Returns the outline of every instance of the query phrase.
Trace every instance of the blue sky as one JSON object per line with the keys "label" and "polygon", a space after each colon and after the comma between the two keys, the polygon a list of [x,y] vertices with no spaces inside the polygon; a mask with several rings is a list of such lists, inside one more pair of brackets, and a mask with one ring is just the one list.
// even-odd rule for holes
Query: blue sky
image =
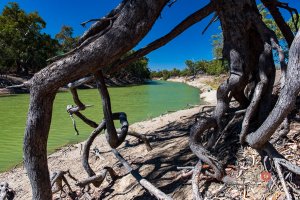
{"label": "blue sky", "polygon": [[[75,35],[80,35],[87,29],[80,26],[80,23],[89,19],[102,17],[119,4],[120,0],[86,0],[84,1],[78,0],[15,0],[20,6],[23,9],[27,12],[37,11],[42,18],[46,21],[47,25],[45,32],[50,34],[53,36],[60,31],[61,25],[68,25],[73,27]],[[147,56],[150,60],[149,65],[152,70],[163,69],[171,69],[175,67],[181,69],[185,67],[184,61],[188,59],[192,60],[207,59],[212,59],[211,34],[216,34],[220,32],[218,29],[219,23],[215,23],[208,29],[204,35],[200,34],[209,21],[212,15],[201,22],[195,25],[163,47],[151,53]],[[186,17],[195,11],[207,4],[210,0],[178,0],[171,8],[167,7],[163,10],[162,14],[152,29],[144,39],[139,43],[135,49],[142,47],[167,33],[177,24]],[[300,1],[296,0],[284,0],[292,6],[300,9]],[[12,0],[0,0],[0,11],[9,2]],[[287,12],[284,12],[284,15],[287,19],[289,16]]]}

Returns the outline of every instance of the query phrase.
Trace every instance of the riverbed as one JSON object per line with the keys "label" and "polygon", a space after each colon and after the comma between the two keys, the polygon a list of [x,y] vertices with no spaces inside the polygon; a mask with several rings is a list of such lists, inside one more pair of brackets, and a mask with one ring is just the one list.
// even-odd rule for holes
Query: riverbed
{"label": "riverbed", "polygon": [[[115,87],[109,88],[112,104],[112,108],[113,112],[127,112],[129,123],[132,123],[153,118],[169,111],[175,111],[185,108],[189,105],[199,104],[199,89],[192,87],[185,84],[162,81],[151,81],[144,85],[123,87]],[[22,158],[22,145],[29,100],[29,94],[27,94],[4,97],[0,97],[0,171],[4,171],[12,167],[21,162]],[[73,129],[72,122],[66,110],[66,105],[73,104],[72,95],[68,92],[58,93],[55,100],[51,128],[48,143],[48,150],[51,152],[60,147],[70,143],[77,143],[86,139],[92,130],[91,128],[87,126],[77,119],[76,120],[80,135],[75,135],[75,130]],[[79,90],[79,95],[82,101],[88,105],[93,105],[93,107],[89,108],[83,112],[86,116],[98,122],[103,118],[100,95],[96,89],[90,89],[86,90]]]}

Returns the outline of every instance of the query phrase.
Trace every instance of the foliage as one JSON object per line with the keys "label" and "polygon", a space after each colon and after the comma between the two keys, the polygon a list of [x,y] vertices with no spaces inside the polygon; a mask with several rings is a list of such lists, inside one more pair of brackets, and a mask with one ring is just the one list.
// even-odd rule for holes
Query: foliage
{"label": "foliage", "polygon": [[223,74],[227,72],[229,68],[228,64],[225,60],[224,62],[221,60],[215,60],[217,59],[213,60],[207,63],[205,70],[205,74],[206,73],[210,75],[218,75]]}
{"label": "foliage", "polygon": [[298,14],[299,19],[297,25],[296,26],[298,27],[295,27],[293,20],[293,18],[295,19],[296,18],[296,14],[294,14],[293,17],[291,17],[287,22],[287,23],[291,29],[294,34],[295,35],[296,35],[298,30],[296,30],[300,28],[300,14]]}
{"label": "foliage", "polygon": [[[143,81],[146,79],[150,79],[150,70],[148,67],[148,60],[150,60],[146,57],[142,57],[138,59],[138,60],[131,63],[126,67],[111,75],[114,77],[123,79],[127,80],[132,79],[140,79],[138,80]],[[134,50],[131,50],[122,57],[124,57],[128,56],[134,53]]]}
{"label": "foliage", "polygon": [[217,59],[210,61],[202,60],[198,61],[194,61],[188,60],[185,62],[187,67],[182,70],[181,70],[174,68],[170,71],[166,70],[158,71],[152,71],[151,74],[151,78],[163,78],[163,80],[166,80],[171,77],[178,76],[194,76],[198,74],[205,74],[203,73],[210,75],[218,75],[226,73],[228,70],[228,64],[227,62],[223,62],[220,60],[215,60]]}
{"label": "foliage", "polygon": [[21,9],[17,3],[9,3],[3,10],[0,16],[0,73],[10,72],[14,72],[26,74],[30,71],[34,72],[45,66],[47,58],[54,56],[58,49],[58,45],[57,41],[52,39],[49,35],[41,32],[41,31],[46,25],[45,21],[39,16],[37,12],[26,13]]}
{"label": "foliage", "polygon": [[[212,39],[213,53],[215,59],[220,59],[224,56],[222,55],[223,47],[223,34],[221,33],[217,34],[211,36]],[[219,29],[221,29],[220,26]]]}
{"label": "foliage", "polygon": [[71,50],[75,47],[78,40],[78,37],[74,38],[73,35],[73,28],[70,26],[63,25],[59,33],[55,35],[55,39],[58,40],[58,41],[60,45],[60,50],[64,53],[65,53]]}

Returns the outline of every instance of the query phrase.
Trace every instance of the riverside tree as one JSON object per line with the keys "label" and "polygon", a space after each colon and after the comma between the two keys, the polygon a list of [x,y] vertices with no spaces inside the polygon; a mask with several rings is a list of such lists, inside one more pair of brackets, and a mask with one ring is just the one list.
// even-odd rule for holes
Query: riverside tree
{"label": "riverside tree", "polygon": [[[283,7],[295,12],[285,4],[278,1],[262,0],[272,15],[290,47],[288,68],[286,66],[284,56],[275,34],[266,25],[262,20],[255,0],[212,0],[205,6],[189,16],[167,34],[143,48],[125,57],[121,57],[129,51],[147,34],[165,6],[169,3],[169,0],[125,0],[106,16],[98,20],[79,40],[79,46],[62,56],[54,58],[52,63],[34,75],[32,79],[24,84],[31,90],[27,124],[24,141],[24,161],[32,187],[33,199],[52,199],[47,159],[47,141],[51,121],[53,102],[59,88],[67,84],[90,74],[97,80],[104,103],[105,118],[103,122],[97,125],[98,129],[106,126],[108,131],[107,139],[110,146],[115,148],[123,142],[126,135],[126,125],[118,135],[113,125],[113,117],[111,112],[107,94],[103,84],[101,72],[106,73],[117,71],[150,52],[166,44],[194,24],[213,13],[217,15],[221,22],[224,40],[223,57],[228,61],[230,68],[230,76],[219,88],[217,92],[217,104],[213,116],[199,119],[197,123],[191,128],[190,143],[191,150],[199,157],[199,165],[203,162],[211,166],[213,172],[206,171],[207,175],[219,181],[228,182],[228,178],[225,174],[223,165],[219,162],[219,158],[212,154],[212,150],[218,139],[223,133],[232,120],[228,116],[243,115],[242,128],[240,132],[240,144],[248,145],[273,161],[280,178],[281,166],[295,174],[300,174],[299,167],[291,164],[279,154],[269,141],[277,128],[285,119],[295,104],[297,95],[300,91],[299,63],[300,33],[295,36],[284,21],[277,7]],[[274,83],[275,71],[272,49],[279,52],[282,71],[282,86],[276,105],[272,103],[272,91]],[[171,199],[155,189],[149,191],[161,198]],[[206,145],[200,142],[202,134],[206,134],[209,139]],[[233,109],[229,102],[234,98],[238,102]],[[197,187],[193,187],[196,198],[200,198]],[[118,115],[119,120],[124,123],[124,115]],[[286,191],[288,199],[291,195]]]}
{"label": "riverside tree", "polygon": [[0,72],[4,73],[11,72],[27,75],[29,71],[36,72],[42,68],[45,67],[47,58],[55,56],[56,52],[58,49],[58,42],[54,40],[47,34],[41,32],[42,29],[46,27],[45,21],[39,16],[37,12],[27,13],[19,7],[18,3],[9,3],[3,10],[0,16]]}

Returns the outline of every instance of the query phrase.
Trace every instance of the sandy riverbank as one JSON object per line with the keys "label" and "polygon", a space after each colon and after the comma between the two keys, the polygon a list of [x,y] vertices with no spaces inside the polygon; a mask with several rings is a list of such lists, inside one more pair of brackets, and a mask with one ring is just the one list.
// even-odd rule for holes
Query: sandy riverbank
{"label": "sandy riverbank", "polygon": [[190,77],[173,77],[168,79],[168,81],[185,83],[189,85],[194,87],[199,88],[200,92],[200,99],[204,100],[207,103],[205,104],[210,104],[215,105],[217,101],[216,100],[216,90],[206,83],[209,82],[215,78],[212,76],[203,75],[199,75],[197,76],[192,78]]}
{"label": "sandy riverbank", "polygon": [[[148,176],[154,172],[155,166],[157,164],[164,166],[168,164],[172,158],[173,153],[177,154],[184,150],[190,153],[179,157],[185,158],[194,157],[189,151],[188,144],[188,129],[194,121],[193,117],[197,114],[202,106],[198,106],[190,109],[182,110],[157,117],[147,121],[136,123],[130,126],[130,131],[132,131],[147,135],[154,150],[148,152],[143,144],[135,138],[128,136],[126,142],[119,149],[123,156],[130,162],[137,162],[134,167],[140,166],[140,173],[144,176]],[[80,179],[88,178],[81,164],[81,149],[84,142],[67,146],[48,156],[48,165],[51,172],[62,170],[70,170],[73,176]],[[7,181],[16,192],[16,199],[31,199],[31,190],[28,178],[25,170],[22,166],[4,173],[0,174],[0,181]],[[104,135],[100,135],[92,146],[92,150],[96,145],[100,150],[103,158],[96,160],[92,155],[91,165],[94,170],[98,172],[105,166],[113,166],[117,162],[113,155],[110,151],[105,139]],[[136,183],[130,174],[125,177],[117,181],[114,186],[115,191],[111,195],[124,191]],[[139,195],[147,195],[140,186],[136,186],[130,194],[122,199],[131,199]],[[214,104],[213,95],[214,91],[201,92],[201,98],[205,98],[205,103]],[[114,169],[121,174],[126,174],[126,170],[115,166]],[[204,84],[193,85],[203,90]],[[105,188],[108,184],[106,180],[100,188]],[[74,181],[70,180],[71,185],[75,188]],[[167,173],[166,176],[174,175],[173,171],[171,174]],[[119,199],[118,194],[114,199]],[[163,181],[163,185],[168,183]]]}
{"label": "sandy riverbank", "polygon": [[[188,146],[190,129],[195,122],[195,117],[205,105],[201,105],[190,109],[182,110],[164,115],[145,121],[130,125],[130,131],[136,132],[146,135],[150,142],[153,149],[152,151],[147,151],[145,145],[140,141],[128,135],[125,142],[117,149],[130,164],[135,169],[144,177],[157,187],[174,199],[183,200],[188,200],[192,199],[192,188],[190,178],[185,178],[183,170],[178,170],[177,166],[194,166],[198,160]],[[285,196],[280,188],[276,188],[271,191],[267,189],[268,183],[261,179],[260,174],[264,169],[261,163],[261,158],[253,149],[229,146],[229,148],[236,148],[235,161],[226,166],[226,173],[236,179],[236,181],[246,183],[241,185],[225,185],[221,183],[213,182],[209,182],[205,185],[205,179],[200,182],[203,184],[199,189],[212,199],[252,199],[272,199]],[[100,149],[101,158],[97,160],[95,156],[91,155],[90,160],[90,165],[97,174],[106,166],[112,167],[121,178],[115,181],[115,183],[110,185],[111,180],[105,180],[99,188],[92,188],[93,194],[102,197],[99,199],[150,200],[155,199],[139,185],[136,181],[115,158],[106,142],[104,135],[99,135],[90,149],[96,147]],[[72,175],[78,179],[82,180],[88,177],[82,166],[81,159],[82,143],[67,146],[48,156],[49,171],[52,172],[63,170],[69,170]],[[0,181],[7,181],[16,192],[16,199],[31,199],[31,190],[28,178],[25,170],[22,167],[0,174]],[[287,142],[279,151],[300,166],[299,136],[300,126],[298,122],[295,122],[290,125],[294,127],[290,132],[288,137],[293,138],[294,142]],[[214,91],[207,87],[209,91],[204,90],[201,94],[201,98],[206,97],[203,101],[215,104],[215,98]],[[186,81],[187,84],[200,87],[203,91],[202,83],[198,80]],[[74,181],[67,177],[68,180],[73,190],[77,189]],[[56,198],[60,194],[54,194]]]}

